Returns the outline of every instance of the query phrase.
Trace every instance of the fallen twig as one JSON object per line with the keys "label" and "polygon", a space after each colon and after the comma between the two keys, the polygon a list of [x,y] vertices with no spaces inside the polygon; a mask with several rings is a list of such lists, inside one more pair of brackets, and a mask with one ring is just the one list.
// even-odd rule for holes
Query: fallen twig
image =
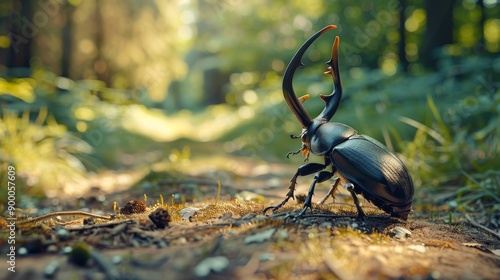
{"label": "fallen twig", "polygon": [[81,231],[99,228],[112,228],[118,225],[125,224],[131,224],[135,223],[135,221],[130,219],[126,219],[128,220],[123,220],[105,223],[104,224],[86,225],[85,225],[81,227],[70,228],[67,230],[72,231]]}
{"label": "fallen twig", "polygon": [[499,239],[500,239],[500,234],[499,234],[492,230],[478,223],[474,220],[472,218],[469,214],[465,214],[465,218],[474,226],[479,228],[495,236]]}
{"label": "fallen twig", "polygon": [[111,220],[115,217],[109,216],[105,216],[86,212],[82,211],[61,211],[59,212],[55,212],[46,214],[38,217],[25,219],[25,220],[18,221],[17,220],[16,225],[28,225],[32,223],[36,223],[56,216],[83,216],[101,219],[107,220]]}

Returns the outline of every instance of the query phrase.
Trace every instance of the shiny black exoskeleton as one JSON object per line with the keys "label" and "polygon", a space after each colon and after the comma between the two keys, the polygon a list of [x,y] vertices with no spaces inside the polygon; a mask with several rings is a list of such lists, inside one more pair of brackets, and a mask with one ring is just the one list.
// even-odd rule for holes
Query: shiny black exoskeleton
{"label": "shiny black exoskeleton", "polygon": [[[337,178],[329,194],[333,194],[340,182],[351,194],[358,212],[358,218],[364,220],[366,217],[355,194],[360,194],[379,208],[395,217],[405,220],[411,211],[414,188],[411,176],[402,161],[382,144],[369,136],[357,134],[355,130],[347,125],[330,121],[340,104],[342,96],[342,89],[338,61],[339,37],[336,37],[332,48],[332,58],[326,63],[329,67],[325,74],[333,76],[334,86],[333,92],[329,95],[320,96],[326,103],[325,107],[318,117],[312,119],[301,104],[310,96],[297,97],[292,86],[293,75],[298,67],[303,66],[301,59],[308,47],[319,37],[328,30],[336,28],[334,24],[325,27],[310,37],[299,49],[290,62],[285,72],[283,80],[283,94],[286,102],[301,124],[303,129],[300,135],[291,138],[301,138],[302,146],[298,151],[290,153],[286,156],[302,153],[307,158],[310,152],[324,157],[324,163],[310,163],[300,166],[293,177],[286,197],[280,204],[266,208],[264,212],[270,209],[275,211],[284,205],[290,198],[294,198],[294,193],[297,177],[316,173],[305,201],[303,210],[295,218],[301,217],[310,206],[316,183],[323,182],[337,174]],[[332,171],[324,171],[328,166],[332,166]]]}

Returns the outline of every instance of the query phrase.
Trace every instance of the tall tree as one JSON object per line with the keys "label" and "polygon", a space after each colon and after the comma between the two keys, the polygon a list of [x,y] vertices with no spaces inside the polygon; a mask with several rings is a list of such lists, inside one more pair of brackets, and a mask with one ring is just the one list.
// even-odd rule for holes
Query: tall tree
{"label": "tall tree", "polygon": [[95,7],[95,15],[94,13],[95,21],[95,38],[94,42],[97,50],[97,55],[94,61],[93,65],[93,69],[96,75],[97,79],[104,82],[108,86],[110,85],[109,68],[109,64],[105,58],[103,54],[104,40],[105,36],[104,31],[104,24],[103,15],[101,9],[102,4],[103,4],[100,0],[96,0]]}
{"label": "tall tree", "polygon": [[[218,65],[212,65],[214,66],[205,68],[203,72],[203,85],[204,101],[205,105],[225,103],[225,98],[224,87],[229,81],[229,75],[223,72]],[[206,1],[200,0],[198,3],[200,17],[197,23],[198,34],[200,38],[208,35],[206,34],[213,34],[218,32],[216,24],[213,24],[214,18],[217,18],[216,15],[217,10],[213,8],[213,4],[207,3]],[[200,55],[206,60],[213,59],[217,62],[218,51],[213,51],[211,52],[205,52]],[[219,18],[217,22],[221,21]]]}
{"label": "tall tree", "polygon": [[30,60],[32,55],[31,50],[33,37],[37,34],[39,30],[38,27],[33,24],[33,2],[30,0],[22,1],[18,0],[12,2],[12,12],[10,20],[10,28],[9,37],[11,42],[9,48],[7,66],[9,70],[9,75],[17,77],[26,77],[30,76]]}
{"label": "tall tree", "polygon": [[71,58],[73,43],[72,33],[73,29],[73,20],[72,18],[74,13],[75,7],[70,3],[65,3],[65,18],[66,22],[63,28],[62,33],[62,40],[61,38],[62,43],[61,64],[61,76],[71,78],[70,74],[71,64]]}
{"label": "tall tree", "polygon": [[399,60],[400,62],[404,73],[408,73],[408,61],[406,57],[406,31],[405,27],[406,15],[406,11],[407,5],[406,0],[400,0],[399,15],[399,26],[398,30],[400,39],[398,43],[398,52]]}
{"label": "tall tree", "polygon": [[439,1],[431,0],[425,0],[425,7],[427,14],[427,25],[423,40],[423,44],[420,56],[424,65],[425,66],[432,69],[436,69],[438,54],[438,50],[444,46],[453,43],[453,11],[456,0],[443,0]]}
{"label": "tall tree", "polygon": [[486,20],[486,11],[484,3],[484,0],[478,0],[477,3],[478,7],[479,6],[481,13],[481,17],[479,25],[480,35],[480,39],[477,47],[478,51],[483,52],[484,52],[485,48],[485,43],[484,28]]}

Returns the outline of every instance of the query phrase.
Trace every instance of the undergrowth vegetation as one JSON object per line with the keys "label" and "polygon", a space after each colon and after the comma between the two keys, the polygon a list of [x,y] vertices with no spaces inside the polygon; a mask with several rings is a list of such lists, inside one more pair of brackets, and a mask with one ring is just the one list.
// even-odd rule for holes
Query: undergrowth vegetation
{"label": "undergrowth vegetation", "polygon": [[[403,122],[417,129],[412,141],[399,141],[398,145],[411,170],[416,182],[421,188],[424,200],[430,203],[438,203],[447,202],[452,209],[471,211],[486,211],[490,216],[500,209],[500,173],[497,156],[500,152],[500,93],[497,84],[493,84],[493,77],[498,77],[498,69],[488,67],[490,63],[486,61],[465,60],[459,67],[460,73],[453,68],[445,68],[447,75],[453,78],[453,85],[443,89],[446,94],[455,96],[455,100],[449,104],[437,105],[433,96],[427,95],[427,107],[432,117],[424,123],[408,118],[400,118]],[[451,71],[456,72],[453,76]]]}
{"label": "undergrowth vegetation", "polygon": [[[9,166],[13,166],[16,171],[15,182],[17,191],[20,195],[19,200],[22,196],[35,197],[43,197],[47,191],[57,192],[64,184],[81,180],[84,176],[85,168],[78,156],[89,154],[92,149],[86,142],[69,133],[65,127],[56,123],[52,117],[48,117],[47,109],[41,109],[34,121],[30,121],[30,115],[28,111],[24,111],[21,115],[11,112],[4,112],[0,122],[0,183],[7,186],[7,175]],[[5,203],[7,199],[7,193],[3,191],[0,195],[0,202]]]}

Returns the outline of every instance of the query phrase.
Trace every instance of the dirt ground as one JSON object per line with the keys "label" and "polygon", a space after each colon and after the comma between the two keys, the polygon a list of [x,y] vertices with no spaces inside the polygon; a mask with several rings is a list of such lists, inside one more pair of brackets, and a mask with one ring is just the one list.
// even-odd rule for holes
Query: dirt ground
{"label": "dirt ground", "polygon": [[[290,168],[281,166],[240,166],[254,171],[244,178],[232,173],[233,185],[223,185],[219,188],[204,177],[152,180],[152,188],[129,189],[112,193],[87,194],[81,197],[78,203],[70,202],[49,207],[51,212],[73,210],[96,213],[103,216],[90,217],[82,213],[64,213],[33,222],[17,225],[15,273],[8,270],[6,237],[8,233],[4,228],[0,244],[4,260],[0,264],[0,279],[500,279],[500,241],[497,227],[490,233],[467,220],[464,213],[433,212],[423,207],[416,207],[408,221],[401,221],[390,217],[361,199],[369,219],[365,222],[357,220],[354,207],[347,194],[338,194],[335,204],[331,198],[322,206],[316,205],[299,221],[285,220],[286,214],[299,212],[302,206],[294,200],[275,213],[261,213],[265,207],[279,203],[287,191]],[[186,197],[204,196],[209,198],[186,203],[178,202],[165,191],[164,201],[155,197],[159,189],[185,190],[191,188],[193,193],[185,193]],[[111,220],[106,219],[110,213],[118,213],[109,201],[118,201],[123,210],[128,200],[145,201],[146,209],[132,208],[132,214],[118,214]],[[163,212],[157,209],[165,209],[169,216],[166,228],[160,229],[154,217]],[[298,187],[297,194],[306,192],[309,178],[302,178]],[[317,202],[328,188],[319,188],[313,200]],[[470,221],[481,221],[481,217],[470,212]]]}

